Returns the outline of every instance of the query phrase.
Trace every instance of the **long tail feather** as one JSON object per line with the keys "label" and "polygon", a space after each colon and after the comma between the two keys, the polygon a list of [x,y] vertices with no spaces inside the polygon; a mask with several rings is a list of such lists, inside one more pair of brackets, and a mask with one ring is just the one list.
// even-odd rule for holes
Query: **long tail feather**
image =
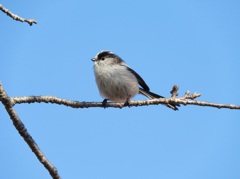
{"label": "long tail feather", "polygon": [[[151,99],[160,98],[164,98],[164,97],[149,91],[145,90],[141,88],[139,88],[139,93]],[[178,110],[178,108],[176,106],[176,105],[177,104],[168,104],[164,105],[174,110]],[[177,105],[178,107],[179,106],[181,105]]]}

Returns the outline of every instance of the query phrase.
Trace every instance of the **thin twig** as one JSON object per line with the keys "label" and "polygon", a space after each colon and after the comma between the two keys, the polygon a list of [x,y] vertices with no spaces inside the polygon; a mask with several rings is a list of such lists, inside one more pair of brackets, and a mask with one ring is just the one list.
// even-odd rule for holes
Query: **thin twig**
{"label": "thin twig", "polygon": [[172,94],[171,97],[174,98],[178,96],[178,91],[179,87],[176,85],[175,84],[170,92]]}
{"label": "thin twig", "polygon": [[[13,105],[17,104],[26,103],[42,103],[40,102],[47,103],[51,103],[56,104],[63,105],[74,108],[80,108],[99,107],[111,107],[118,108],[127,107],[122,105],[124,104],[122,103],[113,103],[111,102],[106,104],[106,106],[102,106],[102,102],[86,102],[72,101],[55,97],[53,96],[26,96],[24,97],[15,97],[11,98]],[[163,98],[147,100],[131,101],[130,102],[128,106],[146,106],[150,105],[167,104],[171,103],[175,104],[190,105],[205,106],[219,108],[240,109],[240,106],[231,104],[222,104],[212,103],[203,101],[191,100],[201,96],[201,94],[195,93],[193,94],[189,94],[179,98],[173,97],[175,98]]]}
{"label": "thin twig", "polygon": [[4,6],[0,4],[0,10],[2,11],[6,14],[12,18],[17,21],[23,22],[27,22],[31,27],[32,25],[33,24],[37,24],[37,22],[33,19],[27,20],[29,19],[22,18],[14,14],[7,9],[3,7]]}
{"label": "thin twig", "polygon": [[60,177],[57,170],[48,160],[38,146],[34,140],[28,132],[24,125],[20,119],[18,115],[13,107],[13,104],[11,98],[9,97],[8,96],[3,88],[2,84],[0,82],[0,100],[5,107],[5,108],[9,115],[12,120],[15,127],[18,131],[21,136],[23,137],[26,142],[38,159],[44,166],[49,172],[53,179],[59,179]]}

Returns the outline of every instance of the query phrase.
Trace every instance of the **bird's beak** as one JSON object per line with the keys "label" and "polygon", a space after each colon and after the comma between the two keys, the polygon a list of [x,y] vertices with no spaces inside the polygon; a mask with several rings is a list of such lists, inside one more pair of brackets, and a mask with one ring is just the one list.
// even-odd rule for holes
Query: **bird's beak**
{"label": "bird's beak", "polygon": [[90,59],[94,62],[97,60],[94,58]]}

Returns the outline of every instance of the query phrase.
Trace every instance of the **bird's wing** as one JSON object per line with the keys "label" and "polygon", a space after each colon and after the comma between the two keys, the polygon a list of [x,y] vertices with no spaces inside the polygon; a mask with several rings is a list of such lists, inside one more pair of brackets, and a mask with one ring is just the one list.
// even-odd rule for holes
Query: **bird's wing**
{"label": "bird's wing", "polygon": [[139,84],[144,90],[149,91],[150,90],[148,86],[138,73],[137,73],[132,69],[130,67],[126,66],[127,70],[129,70],[137,79]]}

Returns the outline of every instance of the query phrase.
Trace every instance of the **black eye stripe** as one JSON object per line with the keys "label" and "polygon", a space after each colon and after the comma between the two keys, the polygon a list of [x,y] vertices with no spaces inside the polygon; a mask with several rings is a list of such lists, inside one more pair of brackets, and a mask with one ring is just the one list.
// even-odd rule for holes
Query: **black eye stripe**
{"label": "black eye stripe", "polygon": [[102,51],[98,53],[96,57],[96,60],[100,60],[103,61],[107,58],[111,58],[114,59],[115,63],[119,63],[124,62],[119,56],[110,51]]}
{"label": "black eye stripe", "polygon": [[109,55],[109,51],[105,51],[98,54],[98,59],[102,59],[107,56]]}
{"label": "black eye stripe", "polygon": [[98,59],[104,60],[106,58],[114,58],[118,57],[118,56],[109,51],[104,51],[98,54]]}

